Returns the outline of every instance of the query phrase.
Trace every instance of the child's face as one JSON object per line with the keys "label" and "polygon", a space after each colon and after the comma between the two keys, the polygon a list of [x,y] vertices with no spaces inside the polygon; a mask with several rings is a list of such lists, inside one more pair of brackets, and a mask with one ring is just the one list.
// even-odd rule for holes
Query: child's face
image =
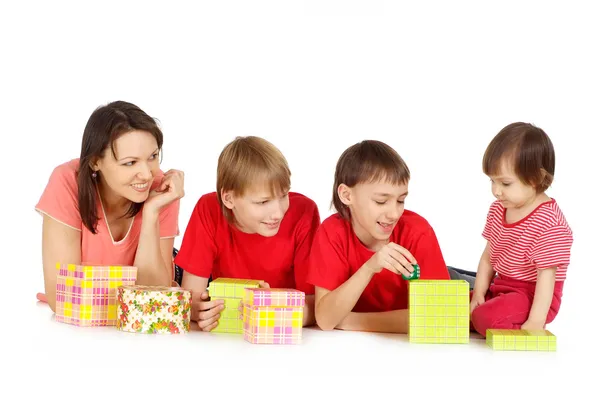
{"label": "child's face", "polygon": [[535,189],[533,186],[525,184],[520,180],[514,171],[514,168],[507,162],[502,162],[500,170],[497,175],[490,176],[492,187],[492,192],[495,197],[502,202],[503,207],[507,209],[518,209],[529,204],[535,200],[537,194]]}
{"label": "child's face", "polygon": [[387,241],[391,235],[404,210],[404,201],[408,193],[408,184],[396,185],[383,181],[373,183],[364,183],[358,184],[351,188],[346,187],[347,193],[340,192],[341,196],[347,196],[341,200],[349,207],[351,214],[353,227],[357,235],[365,245],[370,246],[380,241]]}
{"label": "child's face", "polygon": [[231,192],[224,194],[223,199],[226,206],[232,210],[238,228],[244,232],[269,237],[276,235],[278,232],[283,218],[289,208],[289,199],[288,192],[279,193],[273,196],[268,188],[251,188],[242,196],[235,196]]}
{"label": "child's face", "polygon": [[156,140],[149,132],[136,130],[122,135],[114,142],[115,154],[114,158],[110,147],[106,149],[102,158],[97,161],[95,165],[99,172],[99,177],[104,188],[109,191],[109,195],[124,198],[132,202],[139,203],[144,202],[148,197],[154,177],[159,172],[159,152]]}

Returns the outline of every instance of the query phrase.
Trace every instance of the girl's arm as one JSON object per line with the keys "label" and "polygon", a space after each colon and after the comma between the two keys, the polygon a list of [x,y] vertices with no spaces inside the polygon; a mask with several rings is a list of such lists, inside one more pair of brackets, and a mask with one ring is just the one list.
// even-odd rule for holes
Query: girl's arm
{"label": "girl's arm", "polygon": [[52,311],[55,312],[56,297],[57,263],[72,264],[80,264],[81,260],[81,232],[53,219],[47,215],[43,214],[42,242],[42,248],[43,270],[46,299]]}
{"label": "girl's arm", "polygon": [[556,267],[538,269],[538,274],[533,302],[528,319],[522,326],[521,329],[527,329],[532,330],[543,329],[546,321],[549,309],[551,304],[554,291],[556,271]]}
{"label": "girl's arm", "polygon": [[484,298],[489,288],[489,286],[495,274],[490,262],[489,245],[488,241],[479,262],[473,293],[473,297],[479,297]]}

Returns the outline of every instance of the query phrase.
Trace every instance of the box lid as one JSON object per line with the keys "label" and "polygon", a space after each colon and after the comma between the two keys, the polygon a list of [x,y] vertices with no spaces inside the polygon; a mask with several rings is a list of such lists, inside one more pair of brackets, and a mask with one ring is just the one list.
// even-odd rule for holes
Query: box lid
{"label": "box lid", "polygon": [[95,281],[108,281],[112,280],[127,281],[135,281],[137,277],[137,267],[129,266],[105,266],[83,265],[57,263],[56,266],[58,276]]}
{"label": "box lid", "polygon": [[218,278],[210,282],[208,289],[209,295],[212,298],[228,297],[226,298],[243,298],[245,288],[258,288],[262,281],[258,280],[229,278]]}
{"label": "box lid", "polygon": [[289,289],[271,288],[267,289],[263,288],[245,288],[244,303],[253,306],[285,307],[303,307],[305,302],[305,293],[295,289]]}

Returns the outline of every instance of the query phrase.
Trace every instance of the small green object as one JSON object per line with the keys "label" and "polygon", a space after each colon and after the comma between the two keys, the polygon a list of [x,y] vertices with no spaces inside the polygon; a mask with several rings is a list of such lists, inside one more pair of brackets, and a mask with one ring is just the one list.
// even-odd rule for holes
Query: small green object
{"label": "small green object", "polygon": [[413,272],[410,276],[406,277],[407,276],[402,275],[402,278],[405,280],[415,280],[420,278],[420,268],[418,264],[414,264],[413,267],[414,268]]}

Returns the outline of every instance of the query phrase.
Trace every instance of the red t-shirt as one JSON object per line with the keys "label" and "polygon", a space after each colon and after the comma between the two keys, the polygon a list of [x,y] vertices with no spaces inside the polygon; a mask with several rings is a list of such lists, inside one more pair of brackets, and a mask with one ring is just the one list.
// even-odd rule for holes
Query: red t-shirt
{"label": "red t-shirt", "polygon": [[[324,220],[315,236],[311,254],[308,282],[316,286],[333,291],[346,281],[375,254],[362,244],[354,232],[349,221],[345,220],[337,213]],[[449,279],[449,273],[435,234],[432,228],[424,218],[413,212],[405,210],[393,231],[390,240],[407,249],[415,258],[421,269],[420,279]],[[379,312],[403,309],[408,307],[408,281],[386,269],[374,275],[360,297],[353,310],[355,312]]]}
{"label": "red t-shirt", "polygon": [[272,237],[265,237],[258,234],[250,234],[242,232],[228,222],[222,211],[215,192],[202,196],[196,204],[186,229],[179,252],[175,260],[176,264],[193,275],[215,279],[220,277],[264,280],[273,288],[293,288],[303,291],[307,294],[314,294],[314,288],[306,283],[308,256],[314,235],[320,223],[320,216],[315,202],[303,195],[294,192],[289,193],[289,208],[282,220],[278,233]]}

